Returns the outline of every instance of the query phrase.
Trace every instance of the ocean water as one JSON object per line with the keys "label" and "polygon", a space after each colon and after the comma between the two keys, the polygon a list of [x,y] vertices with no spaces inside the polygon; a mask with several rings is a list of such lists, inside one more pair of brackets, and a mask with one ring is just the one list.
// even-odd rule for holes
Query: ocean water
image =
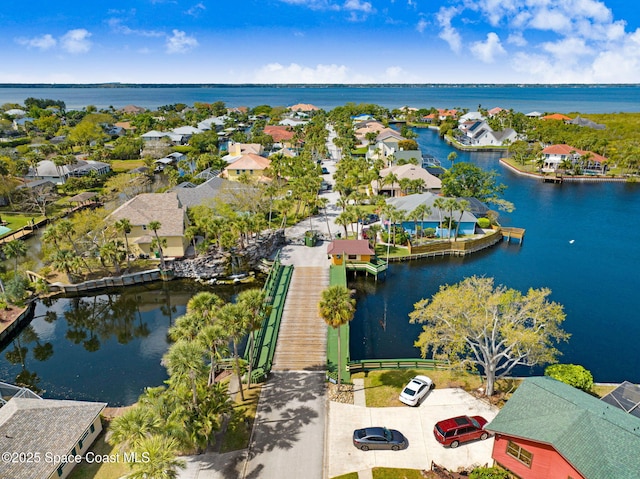
{"label": "ocean water", "polygon": [[116,88],[79,88],[60,87],[50,88],[0,87],[0,105],[7,103],[22,103],[29,97],[54,99],[64,101],[68,109],[81,109],[91,104],[99,108],[119,108],[131,104],[151,109],[167,104],[223,101],[228,107],[268,105],[275,106],[289,106],[299,103],[310,103],[327,110],[349,103],[374,103],[390,109],[399,108],[406,105],[418,108],[464,108],[475,111],[479,106],[489,109],[497,106],[525,113],[533,111],[568,113],[572,112],[591,113],[640,112],[640,85],[572,85],[568,86],[544,85],[527,86],[485,85],[348,86],[276,86],[138,87]]}

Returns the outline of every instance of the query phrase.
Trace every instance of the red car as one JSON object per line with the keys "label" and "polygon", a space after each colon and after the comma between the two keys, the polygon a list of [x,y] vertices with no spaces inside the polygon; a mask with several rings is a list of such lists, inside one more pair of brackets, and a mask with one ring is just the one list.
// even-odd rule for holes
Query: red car
{"label": "red car", "polygon": [[444,446],[448,446],[455,449],[461,443],[479,439],[483,440],[489,438],[489,433],[483,429],[488,421],[480,416],[461,416],[439,421],[434,428],[434,435],[437,441]]}

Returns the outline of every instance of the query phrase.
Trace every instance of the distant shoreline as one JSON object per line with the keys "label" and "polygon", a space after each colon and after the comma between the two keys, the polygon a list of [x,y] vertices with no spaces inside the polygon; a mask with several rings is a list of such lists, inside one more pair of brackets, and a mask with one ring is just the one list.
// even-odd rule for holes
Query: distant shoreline
{"label": "distant shoreline", "polygon": [[66,83],[0,83],[0,88],[114,88],[310,88],[314,89],[327,88],[457,88],[488,88],[492,87],[513,88],[580,88],[639,87],[640,83],[621,83],[593,84],[581,83],[559,84],[538,84],[462,83],[413,83],[349,84],[306,84],[250,83],[235,84],[227,83],[130,83],[107,82],[103,83],[90,83],[84,84]]}

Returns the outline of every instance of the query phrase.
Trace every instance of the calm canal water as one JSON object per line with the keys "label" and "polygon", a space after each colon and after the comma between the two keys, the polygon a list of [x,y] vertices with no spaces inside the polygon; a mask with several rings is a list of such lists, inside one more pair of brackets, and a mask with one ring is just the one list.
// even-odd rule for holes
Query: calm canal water
{"label": "calm canal water", "polygon": [[[529,288],[549,287],[552,291],[551,299],[564,305],[566,316],[564,329],[572,335],[568,342],[560,344],[561,362],[580,364],[591,370],[597,382],[640,381],[640,355],[638,351],[640,298],[637,290],[640,249],[636,242],[640,236],[640,223],[636,220],[640,207],[640,185],[615,183],[554,185],[516,176],[498,164],[499,154],[458,152],[458,161],[470,161],[486,169],[495,169],[500,175],[500,181],[508,186],[504,198],[515,203],[516,211],[501,216],[501,224],[526,228],[526,235],[522,245],[502,243],[489,250],[463,258],[449,258],[392,264],[386,281],[375,283],[362,277],[351,281],[358,293],[357,313],[351,325],[351,359],[418,357],[419,351],[413,345],[422,327],[408,323],[408,315],[416,301],[434,295],[442,284],[452,284],[472,275],[494,277],[497,283],[523,291]],[[439,140],[435,132],[417,129],[422,150],[439,158],[445,167],[451,148]],[[518,373],[540,372],[526,369]]]}
{"label": "calm canal water", "polygon": [[161,386],[167,378],[166,370],[161,364],[162,357],[168,348],[167,330],[185,310],[187,302],[195,293],[205,290],[214,292],[227,301],[231,300],[243,289],[262,286],[258,283],[233,286],[206,287],[194,282],[175,280],[168,283],[156,283],[128,288],[122,292],[72,298],[60,298],[38,302],[31,323],[13,340],[5,344],[0,359],[0,377],[3,382],[28,384],[47,398],[105,401],[112,406],[133,404],[146,386]]}

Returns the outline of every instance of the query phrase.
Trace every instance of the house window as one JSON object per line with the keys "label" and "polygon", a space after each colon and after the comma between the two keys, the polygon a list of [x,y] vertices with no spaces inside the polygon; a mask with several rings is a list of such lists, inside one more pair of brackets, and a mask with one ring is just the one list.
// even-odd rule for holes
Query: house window
{"label": "house window", "polygon": [[519,446],[519,445],[509,440],[506,453],[524,464],[529,467],[531,467],[532,461],[533,456],[531,452],[527,451]]}
{"label": "house window", "polygon": [[357,255],[355,255],[349,254],[348,257],[349,260],[357,260]]}
{"label": "house window", "polygon": [[90,432],[93,433],[95,431],[95,427],[94,424],[91,424],[90,428]]}

